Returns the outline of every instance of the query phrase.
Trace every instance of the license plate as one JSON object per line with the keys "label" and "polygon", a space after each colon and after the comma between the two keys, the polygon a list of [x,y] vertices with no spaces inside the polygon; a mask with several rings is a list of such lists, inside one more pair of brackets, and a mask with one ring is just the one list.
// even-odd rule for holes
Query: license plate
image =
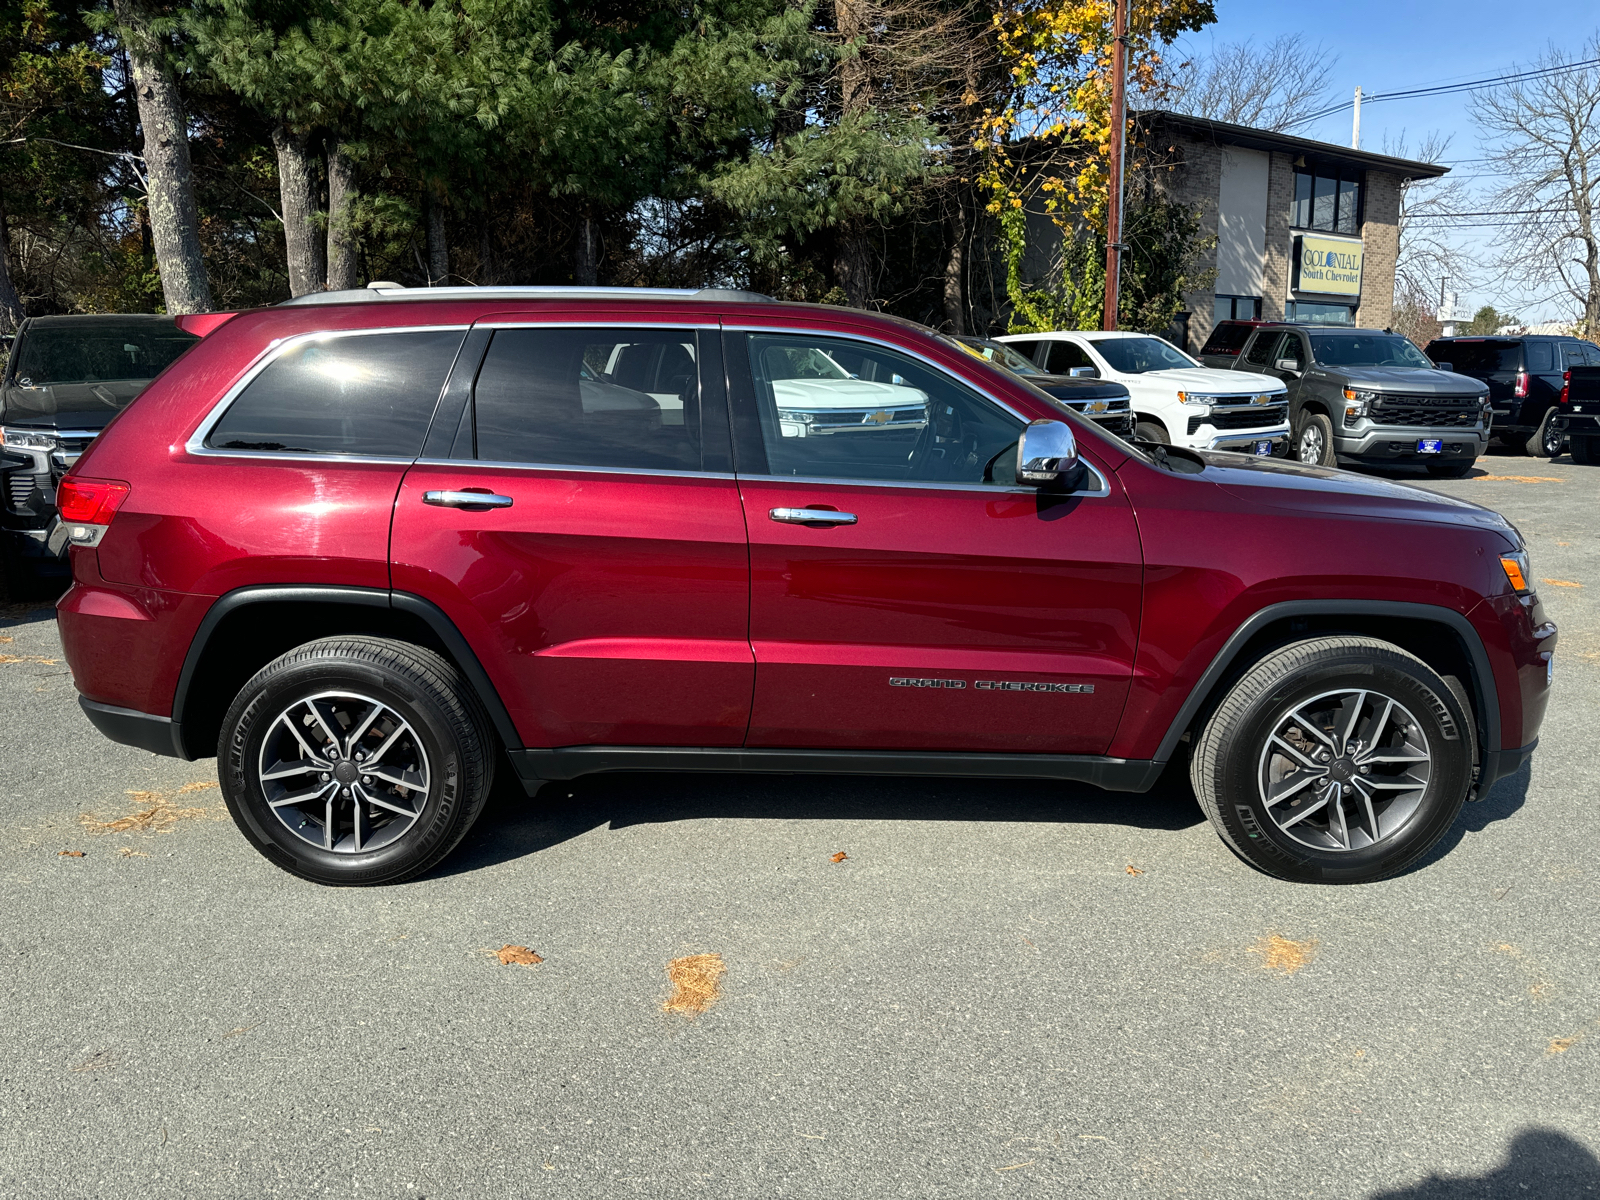
{"label": "license plate", "polygon": [[1441,439],[1420,439],[1417,444],[1417,452],[1423,454],[1437,454],[1442,453],[1442,448],[1443,444]]}
{"label": "license plate", "polygon": [[1272,445],[1270,441],[1255,441],[1253,452],[1255,456],[1270,456],[1272,453]]}

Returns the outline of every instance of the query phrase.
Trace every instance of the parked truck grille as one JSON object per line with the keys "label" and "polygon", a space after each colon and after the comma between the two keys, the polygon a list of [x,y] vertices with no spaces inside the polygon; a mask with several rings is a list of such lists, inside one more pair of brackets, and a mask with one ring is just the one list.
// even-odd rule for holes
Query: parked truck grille
{"label": "parked truck grille", "polygon": [[1400,404],[1390,401],[1385,401],[1372,409],[1370,415],[1373,422],[1380,425],[1437,428],[1470,428],[1477,425],[1479,410],[1475,402],[1471,409],[1454,409],[1416,404]]}
{"label": "parked truck grille", "polygon": [[1191,436],[1207,425],[1220,430],[1227,430],[1270,427],[1285,424],[1287,419],[1287,404],[1275,404],[1238,409],[1218,410],[1207,416],[1190,416],[1188,423],[1188,432]]}

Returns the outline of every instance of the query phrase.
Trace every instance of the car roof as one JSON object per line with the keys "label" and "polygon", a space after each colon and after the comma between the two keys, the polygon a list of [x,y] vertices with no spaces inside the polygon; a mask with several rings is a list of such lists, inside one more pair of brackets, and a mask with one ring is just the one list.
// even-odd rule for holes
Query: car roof
{"label": "car roof", "polygon": [[121,324],[134,323],[160,323],[173,328],[174,318],[164,314],[132,313],[112,314],[73,314],[40,316],[28,318],[28,324],[55,327],[91,327],[102,323],[116,322]]}
{"label": "car roof", "polygon": [[772,297],[751,291],[717,288],[687,289],[631,287],[531,286],[501,286],[491,287],[459,286],[410,288],[387,282],[376,282],[365,288],[307,293],[279,303],[276,307],[366,303],[375,301],[464,300],[600,299],[693,300],[697,301],[775,303]]}

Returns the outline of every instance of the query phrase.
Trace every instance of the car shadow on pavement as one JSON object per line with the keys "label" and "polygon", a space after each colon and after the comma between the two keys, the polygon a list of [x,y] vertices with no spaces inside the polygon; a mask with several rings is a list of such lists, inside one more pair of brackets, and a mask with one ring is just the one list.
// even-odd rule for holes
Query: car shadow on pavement
{"label": "car shadow on pavement", "polygon": [[1588,1148],[1561,1131],[1534,1127],[1519,1132],[1509,1145],[1505,1162],[1482,1176],[1432,1176],[1411,1187],[1373,1193],[1369,1200],[1507,1200],[1511,1198],[1600,1196],[1600,1162]]}
{"label": "car shadow on pavement", "polygon": [[487,809],[462,846],[429,875],[439,877],[476,870],[537,853],[595,829],[710,818],[789,820],[885,820],[1119,824],[1137,828],[1179,831],[1205,822],[1186,777],[1186,763],[1174,763],[1147,794],[1107,792],[1087,785],[1053,781],[823,775],[644,773],[603,774],[549,784],[532,800],[523,795],[508,767],[502,767]]}
{"label": "car shadow on pavement", "polygon": [[56,614],[52,601],[10,602],[0,598],[0,628],[54,621]]}
{"label": "car shadow on pavement", "polygon": [[1483,799],[1465,805],[1453,826],[1423,858],[1396,876],[1401,877],[1427,868],[1453,851],[1468,834],[1481,833],[1492,824],[1510,817],[1524,806],[1531,780],[1531,760],[1525,763],[1512,775],[1497,781]]}

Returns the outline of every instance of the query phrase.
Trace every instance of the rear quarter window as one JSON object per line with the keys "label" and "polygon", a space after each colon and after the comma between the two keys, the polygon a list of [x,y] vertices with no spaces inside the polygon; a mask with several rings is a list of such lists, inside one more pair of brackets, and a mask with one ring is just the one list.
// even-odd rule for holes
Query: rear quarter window
{"label": "rear quarter window", "polygon": [[1429,358],[1450,362],[1455,372],[1471,375],[1487,375],[1518,372],[1523,369],[1523,342],[1515,340],[1494,339],[1458,341],[1436,344]]}
{"label": "rear quarter window", "polygon": [[1537,374],[1552,372],[1555,368],[1555,358],[1552,344],[1548,342],[1528,342],[1526,346],[1526,371]]}
{"label": "rear quarter window", "polygon": [[465,331],[448,329],[318,337],[291,345],[252,379],[210,431],[205,443],[211,449],[258,452],[415,458],[420,452],[437,400]]}

